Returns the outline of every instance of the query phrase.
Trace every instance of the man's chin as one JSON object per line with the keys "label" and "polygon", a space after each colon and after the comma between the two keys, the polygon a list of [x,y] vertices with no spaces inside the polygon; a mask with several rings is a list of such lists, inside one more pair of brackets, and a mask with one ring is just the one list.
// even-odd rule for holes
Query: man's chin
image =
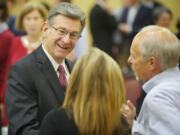
{"label": "man's chin", "polygon": [[137,81],[141,83],[143,83],[145,82],[136,75],[135,76]]}
{"label": "man's chin", "polygon": [[55,53],[56,58],[61,59],[67,58],[66,57],[68,53],[56,52]]}
{"label": "man's chin", "polygon": [[64,60],[66,57],[66,55],[63,55],[57,54],[53,56],[54,60],[59,63],[60,62],[61,64],[62,60]]}

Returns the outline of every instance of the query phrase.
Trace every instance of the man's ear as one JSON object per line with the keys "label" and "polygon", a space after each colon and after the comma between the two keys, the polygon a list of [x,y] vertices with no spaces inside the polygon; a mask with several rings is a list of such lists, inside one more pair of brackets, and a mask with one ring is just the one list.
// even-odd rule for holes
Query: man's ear
{"label": "man's ear", "polygon": [[47,22],[44,22],[43,25],[42,30],[43,32],[47,31],[49,27],[48,26]]}
{"label": "man's ear", "polygon": [[158,59],[155,57],[150,57],[149,62],[150,69],[153,71],[158,70],[160,69],[160,65]]}
{"label": "man's ear", "polygon": [[44,22],[42,28],[42,32],[43,38],[46,38],[48,34],[48,32],[47,32],[49,28],[47,22]]}

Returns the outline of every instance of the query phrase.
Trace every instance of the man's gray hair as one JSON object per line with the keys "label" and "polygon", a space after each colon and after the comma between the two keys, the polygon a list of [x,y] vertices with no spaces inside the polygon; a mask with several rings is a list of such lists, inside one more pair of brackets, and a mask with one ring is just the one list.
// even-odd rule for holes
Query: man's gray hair
{"label": "man's gray hair", "polygon": [[[167,70],[165,69],[171,68],[177,66],[179,62],[180,52],[180,42],[176,36],[171,32],[167,29],[162,27],[156,26],[148,26],[144,28],[140,31],[153,32],[153,36],[147,36],[146,33],[144,38],[143,36],[143,40],[141,45],[140,46],[140,50],[142,54],[143,60],[147,61],[150,57],[154,56],[158,61],[162,70]],[[151,31],[154,29],[156,31]]]}
{"label": "man's gray hair", "polygon": [[55,6],[49,11],[47,19],[47,23],[50,25],[53,25],[54,21],[53,23],[54,17],[55,17],[60,14],[68,17],[73,19],[77,19],[80,20],[81,24],[81,31],[82,31],[85,25],[85,13],[77,6],[71,3],[63,2],[60,3]]}

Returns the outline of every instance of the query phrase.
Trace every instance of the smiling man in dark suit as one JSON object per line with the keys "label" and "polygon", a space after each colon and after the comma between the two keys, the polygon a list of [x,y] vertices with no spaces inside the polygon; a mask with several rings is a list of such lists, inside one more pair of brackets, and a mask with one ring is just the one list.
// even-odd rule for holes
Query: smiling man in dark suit
{"label": "smiling man in dark suit", "polygon": [[6,96],[5,98],[6,110],[9,124],[8,131],[8,135],[38,135],[41,122],[46,113],[52,109],[61,105],[64,99],[64,93],[66,89],[66,84],[62,84],[58,78],[62,74],[58,72],[58,68],[61,64],[64,69],[65,73],[65,80],[68,80],[70,73],[73,64],[65,58],[72,50],[75,46],[76,41],[79,39],[82,30],[85,24],[85,16],[81,9],[73,4],[65,3],[61,3],[52,8],[49,12],[47,20],[43,25],[42,29],[43,33],[42,45],[30,55],[26,56],[14,64],[11,68],[8,76]]}

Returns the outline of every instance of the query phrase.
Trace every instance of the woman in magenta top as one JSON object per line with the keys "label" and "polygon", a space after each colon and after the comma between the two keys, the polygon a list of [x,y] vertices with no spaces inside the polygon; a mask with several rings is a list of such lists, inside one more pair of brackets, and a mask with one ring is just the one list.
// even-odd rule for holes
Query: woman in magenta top
{"label": "woman in magenta top", "polygon": [[41,28],[43,23],[46,19],[47,15],[47,11],[44,6],[40,3],[36,2],[30,2],[26,4],[25,4],[20,11],[18,17],[17,15],[16,25],[17,29],[21,31],[25,31],[27,34],[27,35],[14,38],[14,39],[12,42],[10,56],[11,54],[11,64],[12,64],[21,58],[30,53],[35,49],[41,44]]}
{"label": "woman in magenta top", "polygon": [[[0,124],[2,123],[3,126],[6,126],[7,124],[7,120],[5,116],[4,105],[4,98],[6,87],[6,82],[9,68],[10,64],[10,60],[9,53],[11,42],[12,41],[14,37],[13,35],[8,28],[8,26],[6,22],[8,15],[8,13],[5,0],[1,0],[0,3],[0,113]],[[2,119],[1,117],[2,115]]]}

